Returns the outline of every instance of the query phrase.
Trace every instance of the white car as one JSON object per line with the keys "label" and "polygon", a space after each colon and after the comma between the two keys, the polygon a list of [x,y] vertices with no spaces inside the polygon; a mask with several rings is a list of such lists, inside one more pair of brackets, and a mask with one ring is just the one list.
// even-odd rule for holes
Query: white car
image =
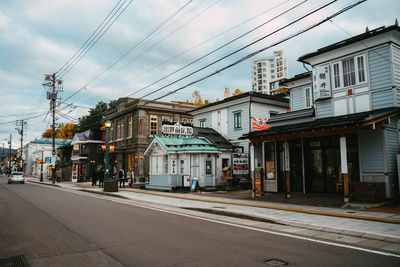
{"label": "white car", "polygon": [[23,184],[25,183],[25,179],[23,173],[24,172],[12,172],[8,179],[8,184],[15,183],[13,182],[18,182]]}

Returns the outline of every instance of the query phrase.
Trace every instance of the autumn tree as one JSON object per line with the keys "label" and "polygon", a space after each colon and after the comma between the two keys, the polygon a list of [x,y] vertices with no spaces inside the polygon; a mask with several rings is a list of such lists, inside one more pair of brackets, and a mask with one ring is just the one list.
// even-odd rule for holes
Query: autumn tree
{"label": "autumn tree", "polygon": [[234,96],[239,95],[243,93],[240,89],[236,88],[238,89],[235,89],[234,93],[231,95]]}
{"label": "autumn tree", "polygon": [[194,105],[198,106],[202,106],[204,105],[199,91],[197,90],[195,90],[192,95]]}
{"label": "autumn tree", "polygon": [[52,134],[53,130],[51,129],[52,128],[48,129],[44,132],[42,134],[42,138],[52,138]]}
{"label": "autumn tree", "polygon": [[75,133],[75,131],[76,125],[75,125],[71,123],[70,124],[66,124],[61,126],[59,130],[56,133],[56,138],[72,139]]}
{"label": "autumn tree", "polygon": [[227,87],[225,87],[224,94],[224,98],[227,98],[231,96],[231,93],[229,88]]}

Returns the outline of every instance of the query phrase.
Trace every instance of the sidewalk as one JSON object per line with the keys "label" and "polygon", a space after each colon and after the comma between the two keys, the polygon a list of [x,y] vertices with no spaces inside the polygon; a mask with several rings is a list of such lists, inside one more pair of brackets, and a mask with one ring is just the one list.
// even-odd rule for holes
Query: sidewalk
{"label": "sidewalk", "polygon": [[[400,215],[388,213],[363,211],[357,211],[349,209],[345,209],[291,204],[286,203],[266,202],[254,200],[232,199],[227,196],[219,197],[202,193],[167,193],[136,189],[124,188],[115,193],[105,193],[111,195],[117,195],[138,202],[142,202],[200,211],[213,212],[229,213],[246,217],[262,219],[286,226],[291,226],[309,230],[325,232],[335,234],[340,237],[345,236],[353,237],[352,242],[362,238],[391,242],[395,245],[395,251],[400,251]],[[55,185],[68,189],[89,191],[95,193],[103,193],[103,189],[96,187],[92,187],[90,183],[78,183],[62,182]],[[28,181],[37,182],[37,179],[28,179]]]}

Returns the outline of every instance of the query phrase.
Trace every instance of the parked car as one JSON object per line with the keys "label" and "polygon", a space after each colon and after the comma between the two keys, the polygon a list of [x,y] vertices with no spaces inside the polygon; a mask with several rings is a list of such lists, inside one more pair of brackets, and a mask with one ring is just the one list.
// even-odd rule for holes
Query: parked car
{"label": "parked car", "polygon": [[24,172],[12,172],[10,176],[9,175],[8,184],[10,184],[16,182],[22,183],[23,184],[25,183],[25,179],[23,173]]}

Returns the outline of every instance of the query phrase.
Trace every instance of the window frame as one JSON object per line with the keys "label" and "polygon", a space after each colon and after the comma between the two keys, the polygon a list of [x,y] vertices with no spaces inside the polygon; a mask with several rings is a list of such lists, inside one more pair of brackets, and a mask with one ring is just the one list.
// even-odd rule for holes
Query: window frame
{"label": "window frame", "polygon": [[[332,71],[331,72],[331,77],[333,82],[332,87],[333,90],[338,90],[347,88],[367,83],[367,68],[366,55],[364,52],[363,54],[359,54],[349,57],[343,58],[334,62],[330,63]],[[353,59],[354,65],[354,73],[355,83],[353,84],[345,85],[344,81],[343,62],[347,61]],[[337,81],[337,75],[335,75],[335,65],[338,66],[339,76]],[[361,62],[362,62],[363,65],[360,69],[359,59],[362,58]],[[360,79],[360,76],[363,76],[363,80]],[[336,82],[338,81],[339,85],[338,87]],[[362,75],[361,73],[360,71],[362,71]]]}
{"label": "window frame", "polygon": [[206,119],[200,119],[199,122],[199,127],[202,128],[206,128]]}
{"label": "window frame", "polygon": [[[313,105],[312,93],[311,92],[311,87],[306,87],[302,90],[304,91],[304,107],[307,108],[311,108]],[[307,98],[309,99],[309,105],[307,105]],[[309,95],[307,96],[307,90],[309,91]]]}
{"label": "window frame", "polygon": [[[234,121],[234,129],[237,130],[242,128],[242,121],[241,116],[242,118],[241,113],[243,112],[239,111],[238,111],[233,113],[234,117],[233,115]],[[237,119],[238,118],[240,119]]]}
{"label": "window frame", "polygon": [[133,117],[131,114],[128,118],[128,135],[127,133],[128,138],[131,138],[133,134]]}
{"label": "window frame", "polygon": [[[155,114],[150,114],[149,119],[149,126],[150,136],[153,136],[158,134],[158,116]],[[153,127],[153,123],[155,124],[155,128]],[[156,120],[153,120],[154,119]]]}

